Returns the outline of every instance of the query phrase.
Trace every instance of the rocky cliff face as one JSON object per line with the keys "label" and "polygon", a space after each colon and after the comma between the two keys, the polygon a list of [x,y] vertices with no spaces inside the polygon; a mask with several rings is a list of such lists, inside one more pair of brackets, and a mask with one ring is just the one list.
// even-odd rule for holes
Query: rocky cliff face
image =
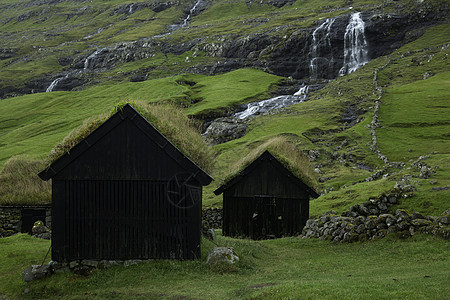
{"label": "rocky cliff face", "polygon": [[[191,50],[204,52],[208,56],[223,58],[219,63],[215,63],[207,67],[189,69],[191,72],[213,74],[219,72],[224,72],[243,67],[251,67],[262,68],[273,74],[300,79],[312,77],[310,65],[314,55],[320,56],[317,63],[317,73],[315,77],[323,79],[331,79],[336,78],[344,62],[344,36],[350,17],[349,13],[334,18],[329,30],[329,35],[326,40],[322,37],[316,43],[313,39],[313,32],[326,21],[317,21],[314,27],[304,29],[293,32],[290,36],[274,36],[270,32],[231,38],[217,37],[215,41],[211,42],[205,38],[197,38],[181,43],[171,43],[170,40],[164,41],[153,39],[128,43],[122,43],[106,48],[101,49],[87,57],[79,57],[73,63],[73,68],[80,69],[91,69],[112,68],[122,63],[143,59],[153,56],[160,52],[179,55]],[[427,27],[438,22],[443,18],[443,11],[434,10],[430,7],[416,13],[396,14],[384,14],[368,11],[362,13],[362,18],[366,24],[366,36],[369,46],[368,59],[373,59],[388,54],[405,44],[421,36]],[[317,47],[316,54],[312,53],[314,47]]]}
{"label": "rocky cliff face", "polygon": [[[183,72],[210,74],[225,72],[244,67],[260,68],[270,73],[298,79],[332,79],[337,77],[344,63],[345,33],[353,11],[348,9],[336,10],[338,16],[328,19],[318,19],[311,27],[294,30],[288,24],[263,30],[247,35],[227,33],[201,37],[189,38],[189,29],[183,39],[174,39],[168,34],[173,30],[185,26],[190,18],[207,10],[212,3],[206,0],[198,0],[193,6],[177,1],[164,1],[135,3],[120,5],[110,10],[108,15],[122,19],[146,9],[158,13],[183,5],[185,17],[167,27],[167,34],[137,40],[79,52],[75,55],[57,58],[62,71],[36,77],[20,86],[8,85],[0,86],[0,99],[11,93],[19,93],[44,92],[55,80],[60,79],[53,90],[71,90],[94,80],[96,73],[112,69],[125,63],[153,57],[159,54],[167,54],[181,55],[192,50],[194,55],[201,54],[215,59],[184,69]],[[421,36],[427,27],[447,19],[448,4],[432,1],[415,1],[416,8],[402,11],[402,7],[398,7],[397,12],[385,12],[382,5],[361,12],[361,18],[365,25],[365,35],[368,46],[367,58],[372,59],[390,53],[399,47]],[[29,2],[32,9],[12,19],[3,20],[3,24],[37,19],[42,23],[52,15],[51,9],[40,2]],[[0,52],[0,62],[16,58],[19,61],[33,58],[20,58],[16,50],[12,48],[2,48]],[[256,4],[251,1],[246,2],[247,6],[268,4],[277,7],[292,5],[294,1],[286,0],[278,0]],[[256,27],[267,22],[271,18],[269,13],[267,18],[250,18],[242,21],[244,25],[250,23]],[[84,6],[71,15],[67,15],[67,20],[82,16],[92,11],[91,6]],[[98,32],[82,38],[87,39],[112,26],[111,24],[96,31]],[[145,71],[136,70],[134,75],[145,79]],[[174,69],[173,74],[179,73],[179,69]]]}

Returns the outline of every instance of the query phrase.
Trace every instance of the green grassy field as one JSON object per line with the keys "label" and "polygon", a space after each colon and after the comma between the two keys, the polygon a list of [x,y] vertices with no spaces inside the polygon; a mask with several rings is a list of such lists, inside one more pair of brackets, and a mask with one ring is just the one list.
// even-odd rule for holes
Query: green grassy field
{"label": "green grassy field", "polygon": [[194,299],[356,299],[446,299],[450,291],[448,284],[450,261],[448,242],[436,237],[419,235],[407,240],[400,240],[392,236],[379,241],[336,245],[329,242],[311,239],[286,238],[262,241],[239,240],[218,236],[216,243],[222,246],[233,246],[241,260],[235,265],[207,265],[205,259],[212,246],[211,242],[204,240],[202,247],[202,259],[195,261],[152,261],[128,267],[113,267],[109,269],[95,271],[87,278],[70,272],[56,274],[48,278],[27,284],[21,280],[21,271],[32,264],[41,264],[51,243],[24,235],[0,239],[0,255],[2,262],[0,266],[0,294],[9,298],[34,299],[62,298],[67,299],[99,299],[110,298],[123,299],[127,298],[146,299],[150,298],[167,299],[179,298]]}
{"label": "green grassy field", "polygon": [[[193,105],[187,112],[192,113],[226,107],[268,96],[267,91],[271,85],[277,83],[281,78],[260,71],[248,69],[243,69],[226,74],[214,76],[194,75],[183,75],[141,82],[116,85],[105,85],[91,88],[78,92],[57,92],[36,94],[2,100],[2,108],[0,112],[0,167],[11,155],[26,154],[38,158],[43,158],[62,138],[88,118],[96,116],[103,112],[110,112],[116,103],[126,100],[136,100],[152,102],[170,100],[177,102],[179,98],[191,99],[189,94],[195,94],[200,101],[197,105]],[[230,97],[223,97],[225,86],[234,86],[236,92]],[[197,84],[191,90],[188,85],[178,83],[187,80],[196,80]]]}
{"label": "green grassy field", "polygon": [[[322,191],[336,190],[311,202],[311,215],[315,216],[330,210],[344,211],[351,205],[369,200],[392,188],[401,177],[409,175],[416,176],[413,183],[417,186],[416,196],[403,201],[400,207],[419,211],[425,214],[438,215],[448,208],[447,200],[450,195],[448,190],[433,191],[432,187],[444,187],[449,185],[448,98],[448,47],[443,46],[448,40],[444,32],[449,32],[450,25],[441,25],[429,29],[422,37],[389,56],[375,59],[355,73],[336,79],[324,88],[310,95],[310,100],[272,114],[257,117],[250,121],[246,136],[214,147],[217,153],[216,166],[211,174],[216,180],[204,189],[203,204],[207,206],[221,206],[221,198],[212,193],[229,174],[229,166],[270,138],[279,135],[288,136],[303,153],[315,148],[322,153],[316,164],[321,166],[321,177],[328,178],[320,186]],[[283,78],[252,69],[243,69],[224,74],[211,76],[189,74],[153,79],[141,82],[106,83],[80,91],[43,93],[3,99],[0,114],[0,167],[12,156],[24,154],[42,160],[54,146],[85,119],[111,110],[114,105],[123,100],[140,100],[148,102],[170,101],[186,107],[186,114],[200,117],[216,114],[239,104],[269,97],[270,93]],[[346,189],[342,188],[367,178],[372,172],[357,167],[357,163],[362,163],[376,169],[383,168],[383,162],[368,148],[371,138],[367,127],[371,120],[376,96],[373,83],[373,72],[381,67],[377,79],[384,90],[379,115],[382,127],[376,130],[379,149],[392,160],[406,163],[405,169],[391,170],[392,175],[385,179],[354,185]],[[429,179],[416,178],[420,172],[409,165],[421,156],[431,155],[427,162],[432,167],[439,167]],[[342,129],[341,116],[351,104],[362,111],[361,122],[352,127]],[[332,158],[349,154],[353,156],[353,161]],[[423,80],[425,72],[431,72],[433,76]],[[133,65],[123,65],[124,72]],[[347,146],[338,148],[345,141]]]}
{"label": "green grassy field", "polygon": [[[233,171],[233,164],[272,138],[282,136],[294,143],[300,152],[320,151],[320,157],[311,164],[319,169],[320,190],[325,194],[310,202],[310,216],[314,217],[330,210],[343,212],[356,203],[362,203],[392,189],[398,180],[406,178],[417,188],[412,197],[403,200],[391,209],[402,208],[428,215],[439,215],[449,208],[450,187],[449,48],[450,24],[446,23],[428,28],[421,37],[388,55],[375,59],[357,71],[329,82],[325,88],[310,94],[307,101],[270,114],[259,116],[249,121],[246,136],[211,148],[217,154],[211,174],[216,180],[203,189],[203,206],[222,206],[222,198],[212,193]],[[404,241],[393,234],[381,240],[346,244],[334,244],[314,239],[285,238],[265,241],[238,240],[219,236],[215,242],[221,246],[233,246],[242,260],[236,265],[206,265],[206,255],[214,244],[204,239],[201,259],[196,261],[153,261],[134,266],[95,270],[88,278],[68,272],[27,284],[21,280],[21,271],[31,265],[42,263],[51,242],[21,235],[0,239],[0,299],[130,299],[235,299],[449,299],[449,242],[433,236],[417,235]],[[46,203],[50,202],[50,185],[42,183],[36,175],[49,151],[86,119],[110,112],[117,103],[126,100],[173,103],[183,108],[186,115],[200,120],[230,111],[237,105],[268,98],[286,78],[247,68],[213,76],[186,74],[185,69],[210,65],[223,59],[195,50],[179,54],[157,52],[153,57],[120,64],[111,69],[82,73],[91,82],[71,92],[38,93],[18,97],[13,90],[0,103],[0,205]],[[97,49],[121,42],[138,40],[166,32],[167,26],[182,21],[194,1],[179,1],[177,5],[158,13],[147,8],[127,14],[130,3],[117,0],[84,2],[64,1],[54,5],[30,6],[26,0],[0,0],[0,48],[14,51],[13,57],[0,60],[0,89],[9,86],[24,88],[28,82],[41,78],[53,79],[69,67],[59,63],[66,58],[81,61]],[[202,45],[254,34],[267,33],[280,37],[302,34],[302,29],[316,25],[318,20],[360,10],[372,9],[385,13],[404,13],[423,4],[413,0],[391,1],[358,0],[352,1],[353,10],[349,10],[348,1],[298,0],[279,9],[263,1],[251,4],[241,0],[215,1],[203,13],[193,17],[191,25],[158,39],[161,43],[187,42],[200,37]],[[383,89],[378,116],[381,127],[375,129],[378,149],[392,161],[401,162],[405,166],[388,168],[386,176],[370,182],[363,181],[374,172],[383,168],[384,164],[370,148],[372,141],[369,129],[378,95],[373,80],[378,71],[378,86]],[[434,171],[429,178],[421,178],[419,169],[411,164],[421,158]],[[342,116],[352,110],[357,111],[359,123],[349,128],[342,121]],[[148,81],[129,82],[134,74],[148,74]],[[448,6],[449,1],[429,0],[426,4],[440,2]],[[114,10],[123,4],[121,14]]]}

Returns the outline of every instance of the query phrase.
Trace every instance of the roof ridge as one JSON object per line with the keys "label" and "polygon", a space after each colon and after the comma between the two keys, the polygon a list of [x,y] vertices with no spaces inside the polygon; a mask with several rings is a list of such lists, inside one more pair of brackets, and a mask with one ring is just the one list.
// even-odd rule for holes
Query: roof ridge
{"label": "roof ridge", "polygon": [[[91,147],[105,136],[117,126],[127,119],[133,122],[137,128],[141,130],[147,137],[152,139],[165,153],[183,168],[187,170],[193,168],[192,173],[196,174],[194,177],[204,185],[208,184],[214,179],[181,151],[163,134],[154,126],[129,103],[127,103],[98,127],[78,143],[56,160],[48,167],[38,174],[41,179],[48,180],[52,178]],[[151,128],[152,134],[146,129]]]}

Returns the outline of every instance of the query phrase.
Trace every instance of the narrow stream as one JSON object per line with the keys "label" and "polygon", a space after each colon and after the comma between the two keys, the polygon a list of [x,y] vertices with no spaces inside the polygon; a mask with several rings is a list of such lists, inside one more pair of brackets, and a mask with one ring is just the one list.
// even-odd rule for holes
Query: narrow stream
{"label": "narrow stream", "polygon": [[[311,86],[303,84],[297,92],[292,95],[282,95],[261,101],[249,103],[245,109],[236,113],[230,117],[220,118],[213,121],[206,129],[203,135],[206,140],[221,134],[225,137],[224,141],[231,140],[226,137],[232,135],[234,130],[241,130],[245,135],[245,130],[240,129],[245,120],[254,116],[262,114],[306,101]],[[365,34],[365,24],[361,17],[361,12],[351,14],[344,36],[344,62],[339,72],[339,76],[353,72],[368,62],[368,46]],[[329,53],[332,51],[330,35],[335,18],[327,19],[314,30],[311,37],[311,47],[309,52],[310,60],[310,81],[317,82],[319,72],[330,70],[330,65],[334,63],[333,57],[329,59],[322,57],[324,53]],[[221,127],[223,123],[227,123],[227,127]],[[319,68],[327,68],[327,70],[319,70]],[[313,89],[317,89],[316,85]],[[220,141],[215,143],[222,143]]]}
{"label": "narrow stream", "polygon": [[309,88],[307,85],[303,85],[297,92],[292,95],[283,95],[261,101],[247,104],[247,108],[243,111],[234,114],[234,118],[235,117],[242,120],[253,116],[262,114],[272,110],[283,108],[294,104],[302,102],[306,99]]}

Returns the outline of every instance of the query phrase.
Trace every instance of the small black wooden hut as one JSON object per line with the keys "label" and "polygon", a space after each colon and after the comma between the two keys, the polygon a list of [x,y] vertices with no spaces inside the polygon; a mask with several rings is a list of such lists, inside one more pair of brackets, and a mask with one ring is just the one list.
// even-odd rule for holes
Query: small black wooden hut
{"label": "small black wooden hut", "polygon": [[52,259],[56,261],[69,261],[81,259],[98,259],[115,260],[160,258],[179,259],[194,259],[200,257],[202,187],[210,183],[213,179],[182,153],[128,103],[119,111],[39,175],[44,180],[52,179]]}
{"label": "small black wooden hut", "polygon": [[318,194],[290,171],[268,151],[266,151],[235,177],[213,192],[217,195],[223,193],[223,235],[237,237],[248,237],[254,239],[262,239],[293,235],[300,233],[309,217],[309,197],[317,198]]}

